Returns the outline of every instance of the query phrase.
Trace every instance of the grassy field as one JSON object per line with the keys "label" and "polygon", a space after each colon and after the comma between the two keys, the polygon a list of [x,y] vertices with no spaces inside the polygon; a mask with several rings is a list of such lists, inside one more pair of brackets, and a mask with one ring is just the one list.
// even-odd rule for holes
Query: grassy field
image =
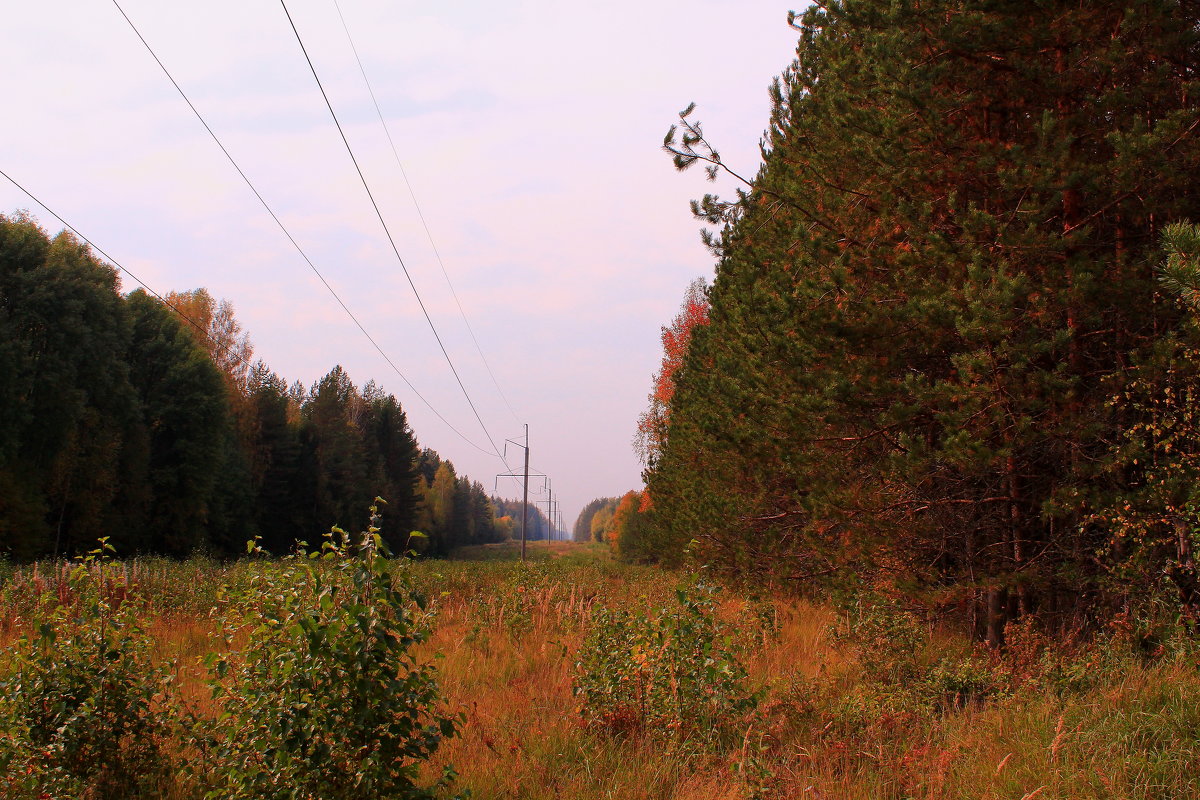
{"label": "grassy field", "polygon": [[[452,560],[413,563],[410,578],[431,601],[432,633],[416,653],[436,666],[447,710],[462,717],[459,735],[444,741],[424,773],[431,782],[446,764],[458,775],[447,796],[468,790],[475,798],[695,798],[1012,798],[1184,798],[1200,796],[1200,672],[1196,651],[1185,639],[1163,642],[1149,654],[1119,628],[1089,646],[1052,646],[1033,631],[1015,631],[1009,652],[999,657],[885,608],[860,607],[847,615],[793,600],[720,590],[708,605],[681,606],[675,589],[695,583],[695,576],[615,563],[599,546],[535,542],[527,564],[516,562],[514,546],[475,547]],[[237,589],[249,589],[270,562],[192,562],[143,561],[120,564],[154,647],[150,659],[174,672],[170,702],[203,715],[216,713],[201,661],[206,654],[244,645],[220,621]],[[65,567],[40,564],[0,573],[0,639],[8,663],[19,636],[65,598]],[[663,634],[656,645],[613,645],[622,614]],[[697,630],[714,632],[712,650],[694,657],[671,647]],[[198,790],[185,773],[163,776],[161,796],[193,798]],[[706,662],[711,686],[686,684],[688,661]],[[666,675],[659,694],[629,685]],[[695,716],[713,708],[737,709],[717,721]],[[167,741],[164,749],[178,759],[188,747]],[[575,689],[601,687],[592,700]]]}

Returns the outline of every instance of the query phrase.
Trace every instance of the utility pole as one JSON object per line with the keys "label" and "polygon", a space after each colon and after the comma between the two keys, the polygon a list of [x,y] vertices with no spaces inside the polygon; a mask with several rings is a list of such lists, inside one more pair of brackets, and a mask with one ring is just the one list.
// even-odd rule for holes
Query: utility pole
{"label": "utility pole", "polygon": [[529,443],[528,424],[525,424],[524,464],[523,487],[522,517],[521,534],[521,560],[523,563],[526,559],[526,532],[528,511],[527,507],[528,501],[529,459]]}
{"label": "utility pole", "polygon": [[[521,560],[526,561],[526,547],[528,516],[528,489],[529,479],[531,475],[529,467],[529,443],[528,424],[524,424],[525,430],[524,444],[510,439],[505,439],[504,453],[507,454],[507,445],[511,444],[524,449],[524,468],[523,473],[517,474],[510,472],[497,474],[494,491],[498,491],[498,482],[500,478],[522,478],[523,491],[521,523]],[[546,478],[544,473],[531,473],[537,477]]]}
{"label": "utility pole", "polygon": [[557,521],[558,501],[554,499],[553,492],[550,496],[551,499],[548,516],[550,527],[551,538],[557,540]]}
{"label": "utility pole", "polygon": [[556,541],[560,532],[565,533],[562,524],[560,508],[560,501],[556,500],[553,492],[551,479],[546,478],[544,488],[548,498],[543,501],[536,501],[535,505],[545,502],[547,506],[546,512],[547,532],[547,541]]}
{"label": "utility pole", "polygon": [[[511,439],[504,439],[504,456],[508,456],[509,446],[522,447],[526,453],[524,460],[524,471],[520,474],[514,473],[510,467],[508,473],[501,473],[496,476],[496,484],[493,488],[493,492],[498,492],[502,477],[520,477],[521,481],[521,561],[526,560],[526,531],[529,526],[529,476],[540,477],[542,481],[541,491],[546,491],[546,473],[529,473],[529,426],[526,422],[526,443],[522,444]],[[504,464],[509,465],[505,460]]]}
{"label": "utility pole", "polygon": [[546,538],[547,542],[556,540],[555,534],[557,529],[556,520],[558,501],[554,500],[552,490],[547,489],[547,499],[542,501],[535,501],[535,506],[543,502],[547,504],[546,519],[547,529]]}
{"label": "utility pole", "polygon": [[558,540],[558,509],[559,501],[552,499],[551,508],[552,506],[551,519],[551,529],[554,534],[554,538]]}

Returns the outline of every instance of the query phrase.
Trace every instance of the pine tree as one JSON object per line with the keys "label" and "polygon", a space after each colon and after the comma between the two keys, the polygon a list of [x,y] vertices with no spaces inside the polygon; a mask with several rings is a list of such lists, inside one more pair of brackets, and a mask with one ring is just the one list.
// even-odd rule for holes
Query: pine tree
{"label": "pine tree", "polygon": [[[648,477],[655,521],[675,543],[697,537],[709,559],[791,580],[871,581],[975,608],[981,633],[998,643],[1005,619],[1035,610],[1061,620],[1095,595],[1097,531],[1086,524],[1090,493],[1119,422],[1105,404],[1127,371],[1179,317],[1155,296],[1156,228],[1171,219],[1195,217],[1200,200],[1192,181],[1199,157],[1195,73],[1200,9],[1185,1],[1102,4],[847,0],[812,7],[800,18],[797,60],[775,85],[762,169],[735,205],[707,199],[696,210],[727,224],[714,246],[720,256],[708,324],[696,330],[676,381],[666,448]],[[688,115],[666,140],[679,165],[724,166]]]}

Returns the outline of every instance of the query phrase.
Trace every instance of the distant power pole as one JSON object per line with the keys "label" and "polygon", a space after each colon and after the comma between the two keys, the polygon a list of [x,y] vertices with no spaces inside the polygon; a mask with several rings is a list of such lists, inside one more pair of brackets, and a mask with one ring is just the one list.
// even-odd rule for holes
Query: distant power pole
{"label": "distant power pole", "polygon": [[560,501],[555,499],[555,495],[552,489],[552,483],[547,479],[548,491],[547,508],[548,540],[559,540],[557,534],[562,530],[561,521],[561,514],[559,513]]}
{"label": "distant power pole", "polygon": [[546,522],[547,530],[546,537],[547,541],[553,541],[557,539],[556,535],[558,526],[555,521],[558,515],[558,501],[553,499],[553,491],[548,489],[547,499],[542,501],[535,501],[535,506],[543,502],[547,504],[546,517]]}
{"label": "distant power pole", "polygon": [[524,464],[523,485],[522,519],[521,532],[521,559],[523,563],[526,559],[526,535],[528,508],[529,452],[529,441],[528,424],[525,424]]}
{"label": "distant power pole", "polygon": [[554,499],[553,493],[551,493],[551,500],[548,517],[549,518],[551,533],[551,538],[556,539],[557,527],[556,523],[558,506],[558,501]]}
{"label": "distant power pole", "polygon": [[[523,489],[521,524],[521,560],[526,561],[526,548],[528,517],[528,487],[530,475],[529,462],[529,439],[528,424],[524,424],[525,431],[524,444],[510,439],[505,439],[505,455],[507,451],[507,445],[511,444],[524,449],[524,469],[522,475],[515,474],[511,471],[496,475],[496,489],[498,492],[498,482],[500,478],[514,478],[521,477]],[[540,477],[545,478],[544,473],[534,473]]]}

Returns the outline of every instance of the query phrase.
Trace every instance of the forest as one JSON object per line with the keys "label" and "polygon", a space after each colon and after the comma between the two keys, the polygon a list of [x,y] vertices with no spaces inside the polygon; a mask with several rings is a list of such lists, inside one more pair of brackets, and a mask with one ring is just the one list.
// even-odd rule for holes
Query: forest
{"label": "forest", "polygon": [[[760,169],[733,198],[707,196],[692,205],[695,215],[718,230],[705,237],[718,262],[713,283],[689,286],[678,317],[663,332],[664,356],[636,439],[647,469],[633,539],[616,545],[643,560],[678,562],[685,551],[733,576],[768,580],[817,595],[864,590],[964,621],[979,637],[1000,646],[1007,623],[1029,615],[1056,632],[1074,631],[1137,607],[1196,620],[1199,612],[1196,395],[1195,233],[1186,225],[1200,219],[1197,59],[1200,7],[1190,2],[1059,3],[818,3],[790,21],[799,37],[796,61],[775,81]],[[689,105],[670,128],[663,146],[678,168],[733,174]]]}
{"label": "forest", "polygon": [[[420,448],[399,401],[371,380],[359,388],[339,365],[310,386],[287,381],[258,360],[228,301],[217,301],[203,289],[154,297],[141,290],[121,296],[115,271],[66,231],[51,238],[30,217],[0,216],[0,387],[0,553],[20,561],[43,557],[69,557],[92,549],[102,536],[123,555],[237,556],[252,539],[274,554],[287,554],[298,541],[316,542],[332,525],[361,528],[376,495],[388,503],[387,543],[398,552],[410,546],[437,555],[459,546],[504,540],[512,526],[497,528],[495,508],[481,484],[457,474],[453,464],[428,448]],[[412,529],[425,535],[409,542]]]}

